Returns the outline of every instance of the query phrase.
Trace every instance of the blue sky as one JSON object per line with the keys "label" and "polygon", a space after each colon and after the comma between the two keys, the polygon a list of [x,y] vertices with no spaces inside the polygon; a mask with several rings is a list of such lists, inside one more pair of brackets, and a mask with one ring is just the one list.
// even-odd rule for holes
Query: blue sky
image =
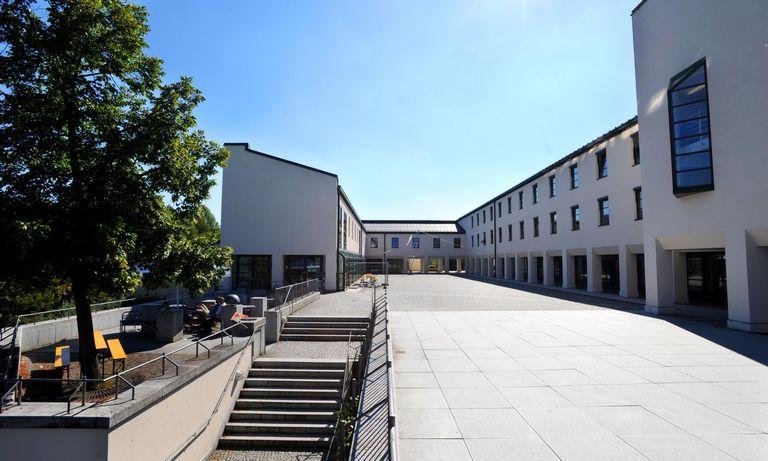
{"label": "blue sky", "polygon": [[[249,142],[252,148],[335,173],[362,219],[454,219],[636,114],[630,11],[639,0],[336,1],[144,0],[150,14],[149,52],[164,59],[169,80],[189,74],[207,98],[197,112],[200,127],[216,142]],[[220,216],[220,184],[212,193],[208,206]]]}

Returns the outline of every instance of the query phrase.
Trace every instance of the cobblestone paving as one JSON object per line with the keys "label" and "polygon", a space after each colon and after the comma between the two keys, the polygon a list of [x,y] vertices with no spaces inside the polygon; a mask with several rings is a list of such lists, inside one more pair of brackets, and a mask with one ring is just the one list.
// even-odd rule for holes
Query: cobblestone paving
{"label": "cobblestone paving", "polygon": [[322,460],[322,453],[316,452],[290,452],[266,450],[215,450],[208,459],[208,461],[318,461]]}
{"label": "cobblestone paving", "polygon": [[342,292],[324,294],[318,299],[302,309],[294,313],[294,315],[301,316],[357,316],[366,317],[370,315],[371,309],[371,303],[372,289],[366,288],[350,288],[349,290]]}
{"label": "cobblestone paving", "polygon": [[[347,359],[347,342],[319,342],[297,341],[281,341],[268,346],[265,354],[259,357],[268,358],[284,358],[307,359]],[[354,341],[350,347],[359,347],[360,343]]]}
{"label": "cobblestone paving", "polygon": [[440,274],[414,274],[412,275],[390,275],[389,305],[391,310],[400,311],[476,311],[583,310],[592,310],[604,307],[627,309],[642,309],[641,305],[552,290],[535,286],[513,285],[497,282],[471,279],[457,276]]}

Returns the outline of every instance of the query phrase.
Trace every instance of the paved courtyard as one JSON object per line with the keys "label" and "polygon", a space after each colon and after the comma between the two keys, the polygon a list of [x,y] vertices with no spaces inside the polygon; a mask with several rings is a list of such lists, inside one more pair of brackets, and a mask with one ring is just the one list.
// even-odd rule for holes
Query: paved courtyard
{"label": "paved courtyard", "polygon": [[768,337],[722,329],[715,324],[673,317],[646,316],[635,306],[577,296],[569,300],[447,275],[391,276],[390,300],[400,458],[410,460],[605,459],[702,460],[715,459],[768,460]]}

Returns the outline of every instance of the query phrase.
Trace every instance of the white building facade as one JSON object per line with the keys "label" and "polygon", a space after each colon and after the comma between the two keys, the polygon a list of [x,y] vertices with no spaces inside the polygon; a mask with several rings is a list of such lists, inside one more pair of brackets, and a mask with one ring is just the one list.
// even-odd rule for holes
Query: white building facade
{"label": "white building facade", "polygon": [[386,262],[388,273],[450,273],[464,272],[466,267],[465,258],[467,254],[465,230],[454,221],[435,221],[419,220],[411,221],[365,220],[364,224],[367,232],[366,249],[366,259],[369,263],[370,270],[376,270],[376,264]]}
{"label": "white building facade", "polygon": [[646,0],[632,14],[634,38],[638,116],[643,150],[642,175],[648,212],[643,224],[647,279],[646,310],[663,313],[673,311],[676,304],[697,304],[707,302],[727,306],[729,327],[768,333],[768,127],[768,2],[761,0],[720,1]]}
{"label": "white building facade", "polygon": [[246,143],[230,143],[224,145],[230,152],[229,163],[223,171],[222,198],[222,245],[233,247],[235,256],[232,271],[232,287],[240,289],[268,289],[317,277],[323,279],[326,290],[343,289],[347,282],[346,267],[354,267],[353,261],[362,261],[365,248],[363,244],[365,238],[362,223],[338,182],[337,175],[249,149]]}

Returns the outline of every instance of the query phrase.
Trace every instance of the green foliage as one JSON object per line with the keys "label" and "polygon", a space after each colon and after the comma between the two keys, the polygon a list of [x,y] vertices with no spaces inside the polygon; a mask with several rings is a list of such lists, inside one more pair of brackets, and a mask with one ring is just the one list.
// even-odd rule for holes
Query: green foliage
{"label": "green foliage", "polygon": [[204,99],[188,77],[164,84],[161,59],[146,55],[147,10],[118,0],[50,0],[42,4],[29,0],[0,0],[0,221],[0,252],[6,261],[0,267],[0,279],[31,289],[47,289],[53,279],[69,283],[78,309],[78,325],[86,328],[92,323],[87,309],[90,293],[97,291],[116,296],[131,291],[142,282],[141,268],[150,269],[149,283],[174,282],[194,291],[210,286],[222,276],[229,262],[229,249],[217,247],[218,238],[203,226],[202,201],[208,196],[216,169],[225,165],[228,152],[197,130],[193,111]]}

